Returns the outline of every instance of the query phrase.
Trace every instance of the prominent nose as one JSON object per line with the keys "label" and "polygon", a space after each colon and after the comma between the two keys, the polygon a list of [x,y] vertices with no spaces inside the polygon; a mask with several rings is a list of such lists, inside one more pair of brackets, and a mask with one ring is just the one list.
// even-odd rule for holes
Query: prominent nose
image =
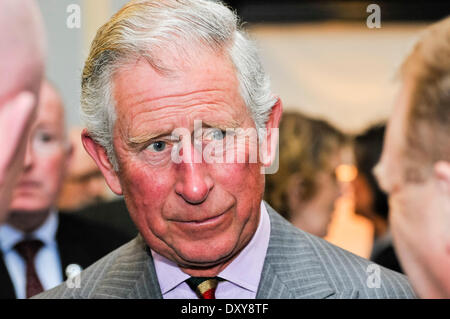
{"label": "prominent nose", "polygon": [[[190,204],[200,204],[205,201],[214,185],[213,179],[211,177],[208,172],[208,164],[204,163],[202,158],[200,162],[190,160],[175,164],[177,167],[178,180],[175,186],[175,192]],[[199,151],[192,147],[190,151],[192,160],[194,157],[194,153]],[[200,154],[196,154],[197,157]]]}

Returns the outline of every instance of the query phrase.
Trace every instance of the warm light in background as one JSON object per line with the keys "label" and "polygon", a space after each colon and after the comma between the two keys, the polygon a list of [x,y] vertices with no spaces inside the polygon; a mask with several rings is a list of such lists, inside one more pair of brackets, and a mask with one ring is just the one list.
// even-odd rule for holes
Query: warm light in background
{"label": "warm light in background", "polygon": [[357,169],[354,165],[344,164],[340,164],[336,169],[336,174],[338,181],[343,182],[350,182],[354,180],[356,178],[357,174]]}
{"label": "warm light in background", "polygon": [[373,224],[366,218],[355,213],[354,204],[354,191],[352,182],[356,177],[358,173],[357,168],[352,164],[341,164],[336,169],[336,176],[342,187],[342,196],[336,201],[332,221],[329,226],[327,235],[325,239],[334,244],[365,258],[369,258],[372,248],[374,231]]}

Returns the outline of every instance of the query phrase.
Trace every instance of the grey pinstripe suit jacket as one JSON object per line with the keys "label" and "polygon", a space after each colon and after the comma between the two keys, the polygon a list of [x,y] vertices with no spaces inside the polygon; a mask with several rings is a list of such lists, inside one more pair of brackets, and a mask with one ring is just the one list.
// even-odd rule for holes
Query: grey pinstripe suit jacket
{"label": "grey pinstripe suit jacket", "polygon": [[[273,299],[278,298],[415,298],[414,294],[406,278],[402,275],[384,268],[380,267],[380,288],[369,288],[367,267],[372,263],[335,246],[321,239],[300,230],[293,226],[266,204],[270,216],[271,230],[269,245],[261,277],[257,298]],[[75,281],[70,285],[65,283],[53,289],[40,294],[35,298],[162,298],[151,255],[146,252],[145,244],[142,238],[139,236],[106,256],[81,273],[79,288],[70,288]]]}

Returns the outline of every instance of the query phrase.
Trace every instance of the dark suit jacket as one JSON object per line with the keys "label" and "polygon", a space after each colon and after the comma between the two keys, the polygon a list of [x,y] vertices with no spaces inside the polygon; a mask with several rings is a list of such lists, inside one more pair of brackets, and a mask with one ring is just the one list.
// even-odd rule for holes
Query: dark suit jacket
{"label": "dark suit jacket", "polygon": [[[65,271],[66,267],[71,264],[78,264],[84,269],[89,266],[102,257],[130,240],[130,236],[125,235],[113,228],[97,223],[93,222],[72,214],[59,213],[59,223],[56,235],[56,240],[58,245],[63,276],[63,281],[68,280]],[[3,257],[0,250],[0,299],[11,299],[16,298],[14,288],[7,269],[4,263]]]}
{"label": "dark suit jacket", "polygon": [[80,210],[73,212],[76,214],[94,222],[109,226],[120,231],[125,234],[131,239],[135,237],[139,233],[135,225],[131,219],[124,200],[122,199],[115,200],[97,203],[86,207]]}
{"label": "dark suit jacket", "polygon": [[371,257],[371,260],[380,265],[397,272],[402,273],[403,273],[403,271],[398,259],[397,255],[395,251],[395,248],[391,242],[390,244],[385,247],[378,252],[377,253],[377,254]]}

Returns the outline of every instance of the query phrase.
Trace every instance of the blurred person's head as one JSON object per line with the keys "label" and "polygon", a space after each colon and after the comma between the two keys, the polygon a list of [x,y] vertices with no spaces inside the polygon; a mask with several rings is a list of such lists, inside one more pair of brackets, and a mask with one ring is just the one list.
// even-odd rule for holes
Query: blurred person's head
{"label": "blurred person's head", "polygon": [[62,189],[58,201],[58,208],[62,210],[77,210],[89,205],[108,200],[110,195],[108,191],[106,182],[98,167],[86,151],[81,142],[81,135],[83,128],[75,127],[70,130],[69,138],[73,147],[73,153],[67,173],[63,183]]}
{"label": "blurred person's head", "polygon": [[450,17],[429,27],[401,67],[402,86],[391,118],[388,125],[382,157],[380,163],[376,168],[376,174],[381,186],[389,195],[390,212],[389,217],[394,242],[403,268],[409,277],[417,293],[422,297],[450,297],[450,278],[447,273],[450,268],[450,82]]}
{"label": "blurred person's head", "polygon": [[[273,148],[268,147],[265,157],[250,161],[250,150],[269,144],[276,135],[282,107],[281,101],[272,94],[269,79],[262,66],[255,46],[239,26],[237,15],[219,2],[196,0],[130,1],[104,25],[98,31],[85,64],[82,81],[82,112],[87,128],[83,133],[83,145],[96,162],[113,192],[124,197],[130,215],[148,246],[157,253],[175,262],[185,272],[194,276],[215,276],[233,260],[251,240],[259,224],[265,177],[261,172],[274,160]],[[206,161],[200,147],[215,149],[225,145],[224,152],[218,150],[211,162]],[[257,128],[267,128],[266,133],[250,139],[240,137],[247,131],[255,132]],[[241,140],[244,147],[227,147],[229,141]],[[230,162],[220,161],[236,150],[235,156]],[[202,122],[201,130],[194,130],[194,121]],[[179,161],[173,158],[174,153],[181,156]],[[200,161],[191,160],[199,155]],[[226,129],[236,129],[233,134]]]}
{"label": "blurred person's head", "polygon": [[346,142],[346,137],[337,130],[324,121],[308,118],[298,113],[283,113],[280,125],[279,160],[279,169],[277,173],[266,177],[266,188],[265,199],[281,214],[299,228],[318,236],[325,236],[334,210],[334,204],[340,193],[340,187],[336,178],[335,170],[341,162],[342,149]]}
{"label": "blurred person's head", "polygon": [[[1,124],[0,133],[5,137],[8,133],[10,144],[5,145],[0,137],[2,150],[0,156],[0,223],[3,222],[14,186],[21,171],[25,152],[25,143],[22,137],[28,135],[30,123],[35,118],[35,108],[37,104],[40,84],[43,76],[44,68],[45,44],[43,23],[35,1],[29,0],[1,0],[0,5],[0,106]],[[6,106],[13,106],[14,110],[6,110]],[[9,154],[13,154],[12,163],[10,163]],[[6,160],[6,167],[2,166]]]}
{"label": "blurred person's head", "polygon": [[14,190],[10,208],[10,214],[7,222],[17,228],[27,232],[39,227],[55,206],[61,187],[63,178],[70,159],[71,148],[65,133],[64,112],[61,97],[53,86],[48,82],[43,82],[41,89],[37,117],[32,126],[25,157],[24,170]]}
{"label": "blurred person's head", "polygon": [[45,44],[44,31],[41,17],[35,1],[23,0],[2,0],[0,3],[0,105],[5,101],[13,97],[22,91],[29,91],[33,93],[37,96],[39,92],[40,82],[43,76],[44,66]]}
{"label": "blurred person's head", "polygon": [[353,181],[355,196],[355,212],[371,220],[375,223],[375,236],[381,235],[386,229],[388,214],[388,201],[387,196],[380,188],[373,172],[373,169],[378,162],[381,156],[385,131],[385,125],[377,125],[370,128],[363,133],[355,137],[354,142],[354,153],[355,163],[359,173]]}

